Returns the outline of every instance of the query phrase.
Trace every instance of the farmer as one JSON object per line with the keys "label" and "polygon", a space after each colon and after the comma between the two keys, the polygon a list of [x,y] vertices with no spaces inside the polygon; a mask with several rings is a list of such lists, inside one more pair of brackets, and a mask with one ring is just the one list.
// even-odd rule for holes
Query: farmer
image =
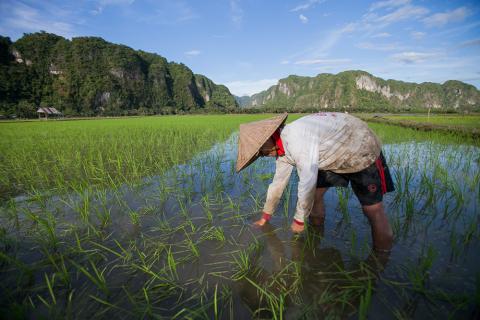
{"label": "farmer", "polygon": [[392,244],[392,232],[382,202],[383,194],[394,190],[390,174],[381,151],[381,144],[376,136],[363,121],[350,115],[341,113],[322,112],[303,117],[285,126],[287,113],[270,119],[240,125],[239,145],[236,169],[239,172],[260,157],[276,157],[276,168],[273,180],[269,187],[262,217],[253,224],[260,226],[265,225],[273,215],[295,165],[299,177],[298,188],[298,200],[291,228],[294,233],[304,232],[304,223],[307,217],[312,225],[322,225],[325,219],[324,196],[329,187],[347,187],[350,182],[354,192],[361,204],[363,212],[370,222],[374,249],[378,251],[390,251]]}

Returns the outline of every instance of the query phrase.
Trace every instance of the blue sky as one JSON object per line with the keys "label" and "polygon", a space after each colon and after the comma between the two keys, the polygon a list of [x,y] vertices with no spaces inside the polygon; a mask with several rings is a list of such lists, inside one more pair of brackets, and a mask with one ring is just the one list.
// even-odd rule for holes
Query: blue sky
{"label": "blue sky", "polygon": [[78,36],[99,36],[108,41],[159,54],[172,61],[185,63],[193,72],[205,75],[217,83],[226,85],[236,95],[252,94],[266,89],[288,75],[314,76],[320,73],[336,73],[346,70],[364,70],[382,78],[416,82],[432,81],[441,83],[450,79],[460,80],[480,87],[480,1],[386,0],[382,1],[306,0],[284,1],[276,0],[126,0],[30,1],[0,0],[0,34],[15,40],[27,33],[43,30],[70,38]]}

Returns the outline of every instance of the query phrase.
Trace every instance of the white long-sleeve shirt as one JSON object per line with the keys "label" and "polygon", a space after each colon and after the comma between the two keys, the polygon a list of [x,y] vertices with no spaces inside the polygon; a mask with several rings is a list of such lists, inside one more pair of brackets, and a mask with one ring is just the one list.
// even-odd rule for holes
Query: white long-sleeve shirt
{"label": "white long-sleeve shirt", "polygon": [[313,205],[317,179],[319,169],[332,171],[338,173],[349,173],[361,171],[373,163],[380,155],[381,143],[365,122],[348,114],[327,112],[322,112],[303,117],[285,126],[280,134],[286,154],[276,159],[276,170],[272,182],[269,186],[264,211],[269,214],[273,214],[288,182],[293,168],[295,165],[299,177],[298,190],[298,199],[294,219],[301,222],[309,215]]}

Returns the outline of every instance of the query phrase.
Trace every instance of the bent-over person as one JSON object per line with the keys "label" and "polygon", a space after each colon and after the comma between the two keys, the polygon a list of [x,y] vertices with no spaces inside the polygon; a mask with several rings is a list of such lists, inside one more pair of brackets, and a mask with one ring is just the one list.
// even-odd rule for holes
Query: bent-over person
{"label": "bent-over person", "polygon": [[298,186],[298,199],[295,213],[291,228],[294,233],[302,233],[307,217],[312,225],[322,225],[325,219],[324,194],[331,187],[348,187],[349,182],[370,223],[374,250],[387,251],[391,249],[393,235],[382,202],[384,193],[394,190],[392,179],[381,150],[381,143],[366,123],[355,117],[344,113],[322,112],[303,117],[286,125],[287,113],[270,119],[240,125],[239,146],[236,170],[239,172],[260,157],[276,157],[275,175],[269,187],[262,217],[254,225],[262,226],[268,222],[275,211],[284,190],[288,183],[293,167],[296,167],[299,179]]}

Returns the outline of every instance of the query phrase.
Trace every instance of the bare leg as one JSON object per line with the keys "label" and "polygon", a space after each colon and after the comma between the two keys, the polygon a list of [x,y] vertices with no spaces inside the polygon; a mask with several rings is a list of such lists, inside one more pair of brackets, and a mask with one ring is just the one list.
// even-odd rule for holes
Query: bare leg
{"label": "bare leg", "polygon": [[328,188],[317,188],[315,194],[315,196],[313,208],[309,218],[311,224],[316,225],[321,225],[324,223],[325,219],[324,195]]}
{"label": "bare leg", "polygon": [[371,226],[373,246],[375,250],[385,251],[389,251],[391,249],[393,240],[393,233],[384,210],[383,203],[381,202],[376,204],[367,206],[362,206],[363,212],[367,217],[369,221]]}

